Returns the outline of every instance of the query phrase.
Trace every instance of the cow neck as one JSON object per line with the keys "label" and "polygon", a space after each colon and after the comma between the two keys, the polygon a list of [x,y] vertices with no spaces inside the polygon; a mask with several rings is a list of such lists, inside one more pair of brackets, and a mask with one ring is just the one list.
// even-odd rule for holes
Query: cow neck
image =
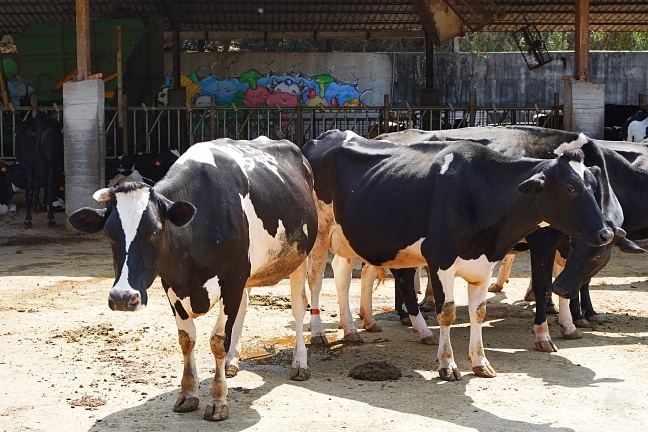
{"label": "cow neck", "polygon": [[620,155],[612,150],[603,148],[608,172],[608,177],[611,185],[623,210],[624,216],[624,221],[622,228],[629,233],[648,226],[648,200],[645,199],[645,195],[648,190],[648,171],[633,166],[625,159]]}
{"label": "cow neck", "polygon": [[[502,259],[519,241],[538,227],[542,220],[535,196],[527,196],[516,191],[512,194],[514,202],[508,208],[500,206],[503,217],[490,226],[498,226],[499,228],[492,252],[493,256],[488,256],[490,261],[497,261]],[[537,160],[526,158],[516,160],[516,166],[518,170],[510,181],[510,183],[516,186],[537,173],[541,171],[554,160]]]}

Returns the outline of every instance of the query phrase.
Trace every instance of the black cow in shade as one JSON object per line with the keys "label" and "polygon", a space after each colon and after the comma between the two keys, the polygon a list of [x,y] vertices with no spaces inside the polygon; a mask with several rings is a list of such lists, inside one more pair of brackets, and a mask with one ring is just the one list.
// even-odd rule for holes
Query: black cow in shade
{"label": "black cow in shade", "polygon": [[53,202],[54,202],[56,190],[63,182],[64,159],[63,137],[60,123],[55,119],[50,117],[44,113],[40,112],[35,116],[25,121],[18,127],[15,138],[17,163],[22,170],[22,181],[26,199],[26,207],[25,226],[32,227],[32,209],[35,201],[39,203],[39,193],[41,186],[44,190],[43,206],[48,212],[48,225],[55,225]]}
{"label": "black cow in shade", "polygon": [[[430,270],[440,331],[438,357],[440,379],[453,381],[461,378],[453,355],[449,334],[455,315],[453,283],[455,273],[468,281],[471,334],[469,353],[475,374],[484,378],[497,375],[485,356],[481,333],[486,311],[486,295],[492,269],[518,241],[544,223],[549,223],[593,246],[600,246],[613,241],[614,234],[605,221],[594,195],[597,184],[595,175],[582,164],[583,152],[569,149],[552,160],[508,157],[475,142],[431,143],[404,145],[364,139],[349,131],[331,130],[308,142],[302,149],[313,169],[320,227],[312,253],[314,274],[323,272],[328,248],[345,259],[359,257],[368,264],[390,268],[403,287],[401,292],[408,310],[416,310],[413,283],[414,266],[427,265]],[[411,318],[416,330],[426,325],[418,322],[420,314]]]}
{"label": "black cow in shade", "polygon": [[112,310],[136,311],[147,305],[147,289],[159,274],[175,316],[184,360],[184,369],[179,396],[173,411],[186,412],[198,409],[198,377],[193,351],[196,339],[195,319],[220,302],[221,312],[211,337],[210,346],[216,361],[215,374],[204,416],[207,420],[221,420],[228,417],[226,374],[226,356],[235,331],[240,331],[247,301],[247,287],[274,285],[290,274],[291,302],[296,328],[296,343],[290,377],[301,381],[309,377],[302,325],[307,305],[305,296],[306,258],[314,243],[317,232],[317,215],[312,191],[313,181],[310,166],[296,145],[287,141],[274,141],[261,137],[251,141],[236,141],[227,139],[195,144],[175,162],[166,176],[153,187],[143,183],[131,183],[96,191],[95,200],[108,203],[105,209],[83,208],[70,215],[69,220],[73,227],[85,232],[104,231],[112,247],[116,278],[109,297],[109,305]]}

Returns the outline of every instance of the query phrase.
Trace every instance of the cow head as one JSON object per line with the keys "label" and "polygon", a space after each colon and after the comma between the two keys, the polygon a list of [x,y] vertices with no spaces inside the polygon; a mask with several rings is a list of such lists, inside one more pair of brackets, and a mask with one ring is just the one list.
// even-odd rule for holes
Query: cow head
{"label": "cow head", "polygon": [[147,290],[158,274],[165,254],[169,247],[169,233],[170,225],[183,226],[191,221],[196,210],[193,204],[185,201],[172,202],[149,186],[143,183],[127,183],[117,187],[98,190],[93,196],[97,202],[107,202],[107,207],[103,209],[81,208],[70,215],[69,222],[76,229],[83,232],[92,233],[102,230],[108,239],[112,249],[115,274],[115,281],[109,295],[109,305],[112,310],[134,311],[142,309],[147,305]]}
{"label": "cow head", "polygon": [[583,154],[581,150],[568,149],[556,159],[547,162],[543,167],[542,171],[523,182],[518,187],[518,191],[524,194],[535,196],[535,203],[543,221],[555,228],[567,234],[580,239],[589,246],[601,246],[611,243],[614,237],[614,233],[606,223],[594,195],[598,184],[595,174],[597,167],[587,168],[583,163]]}

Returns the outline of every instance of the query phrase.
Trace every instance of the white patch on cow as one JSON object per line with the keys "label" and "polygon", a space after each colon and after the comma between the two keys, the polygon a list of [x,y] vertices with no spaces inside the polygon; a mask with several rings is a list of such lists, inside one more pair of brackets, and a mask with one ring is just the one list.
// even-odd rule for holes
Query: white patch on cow
{"label": "white patch on cow", "polygon": [[134,290],[130,285],[128,281],[128,265],[127,265],[130,246],[136,235],[142,216],[148,205],[150,192],[149,188],[143,188],[132,191],[117,193],[117,209],[121,223],[125,238],[125,253],[124,262],[119,280],[116,282],[111,291],[118,293],[132,293]]}
{"label": "white patch on cow", "polygon": [[346,130],[348,131],[345,131],[345,138],[343,143],[346,143],[358,138],[360,138],[360,136],[350,130]]}
{"label": "white patch on cow", "polygon": [[569,149],[581,149],[583,145],[585,145],[588,141],[587,136],[581,132],[578,136],[577,139],[571,142],[565,142],[561,144],[554,150],[554,154],[560,155]]}
{"label": "white patch on cow", "polygon": [[448,169],[450,165],[454,158],[454,154],[452,152],[444,157],[444,163],[442,167],[441,166],[440,174],[443,175]]}
{"label": "white patch on cow", "polygon": [[380,264],[384,267],[404,268],[422,266],[427,265],[427,263],[421,252],[421,246],[425,238],[421,238],[412,244],[399,251],[394,259],[394,260]]}
{"label": "white patch on cow", "polygon": [[183,154],[179,157],[175,164],[183,164],[189,161],[194,161],[216,166],[213,154],[210,150],[217,147],[207,141],[202,143],[198,143],[192,146]]}
{"label": "white patch on cow", "polygon": [[52,206],[55,208],[64,210],[65,208],[64,200],[59,198],[59,199],[56,200],[52,202]]}
{"label": "white patch on cow", "polygon": [[181,154],[180,154],[179,150],[175,149],[171,149],[170,152],[178,158],[180,158]]}
{"label": "white patch on cow", "polygon": [[250,271],[250,279],[254,278],[255,272],[264,267],[270,260],[281,248],[281,241],[285,236],[285,227],[280,219],[277,232],[275,237],[272,236],[264,229],[262,220],[258,216],[249,196],[241,196],[241,205],[246,215],[249,227],[249,249],[248,253],[251,266]]}
{"label": "white patch on cow", "polygon": [[138,170],[133,170],[127,177],[122,174],[118,174],[114,177],[110,181],[107,186],[108,188],[113,187],[128,182],[143,182],[144,180]]}
{"label": "white patch on cow", "polygon": [[257,165],[262,165],[272,172],[283,182],[285,182],[278,171],[278,164],[274,156],[261,150],[254,148],[243,142],[239,142],[238,145],[229,144],[218,146],[214,146],[214,148],[232,157],[241,168],[246,175],[248,171],[254,170]]}
{"label": "white patch on cow", "polygon": [[576,173],[584,180],[585,172],[585,166],[582,162],[570,161],[569,164]]}
{"label": "white patch on cow", "polygon": [[[209,300],[209,310],[220,301],[221,291],[218,279],[216,276],[206,281],[203,287],[207,292]],[[171,305],[175,308],[175,303],[179,302],[190,318],[196,318],[205,314],[203,313],[196,313],[192,310],[191,299],[189,296],[180,299],[172,288],[170,288],[167,293]]]}
{"label": "white patch on cow", "polygon": [[12,203],[13,204],[0,204],[0,215],[11,212],[16,212],[16,205]]}
{"label": "white patch on cow", "polygon": [[303,227],[303,231],[306,237],[308,237],[308,227],[306,223],[304,223],[302,229]]}
{"label": "white patch on cow", "polygon": [[18,191],[20,188],[16,186],[12,183],[11,186],[12,184],[12,188],[14,192],[14,193]]}
{"label": "white patch on cow", "polygon": [[632,121],[628,126],[627,141],[634,142],[642,142],[646,137],[646,130],[648,127],[648,117],[642,121]]}
{"label": "white patch on cow", "polygon": [[550,226],[550,224],[544,221],[541,221],[538,225],[538,227],[546,227]]}

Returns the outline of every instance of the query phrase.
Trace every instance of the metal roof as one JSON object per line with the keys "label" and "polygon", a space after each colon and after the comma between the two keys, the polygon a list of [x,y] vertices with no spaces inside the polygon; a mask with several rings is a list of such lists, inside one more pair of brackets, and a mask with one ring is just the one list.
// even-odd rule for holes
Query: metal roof
{"label": "metal roof", "polygon": [[[358,37],[368,38],[391,37],[423,37],[423,28],[436,30],[435,42],[444,41],[455,35],[477,30],[514,31],[527,24],[534,24],[540,31],[550,30],[573,31],[575,19],[575,0],[303,0],[90,0],[91,19],[162,17],[166,31],[176,27],[183,31],[209,31],[209,38],[309,38]],[[31,23],[75,21],[75,0],[0,0],[0,35],[21,33]],[[648,31],[648,0],[590,0],[590,29],[609,31]],[[456,21],[452,29],[443,29],[452,20]]]}

